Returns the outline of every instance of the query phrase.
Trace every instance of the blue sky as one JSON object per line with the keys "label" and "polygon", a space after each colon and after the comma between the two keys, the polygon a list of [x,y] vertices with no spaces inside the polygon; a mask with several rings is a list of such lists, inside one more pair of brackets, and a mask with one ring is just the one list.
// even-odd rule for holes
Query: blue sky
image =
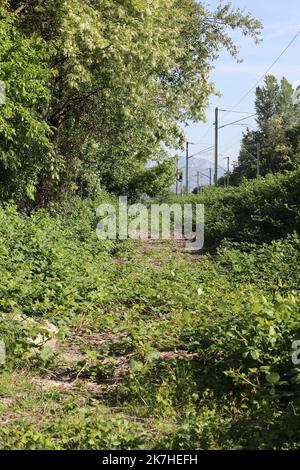
{"label": "blue sky", "polygon": [[[246,38],[240,33],[233,36],[240,49],[240,56],[244,62],[239,64],[227,53],[222,53],[220,58],[216,63],[211,77],[217,88],[221,93],[222,97],[210,97],[210,107],[207,111],[207,123],[191,123],[186,130],[187,140],[191,142],[202,143],[191,147],[191,153],[195,153],[214,144],[214,130],[212,124],[214,120],[214,108],[231,109],[256,82],[279,55],[300,29],[300,0],[232,0],[233,6],[243,9],[262,21],[264,28],[261,36],[262,42],[256,45],[251,38]],[[280,79],[283,75],[292,83],[300,81],[300,35],[297,39],[270,72]],[[231,164],[237,160],[242,133],[245,128],[238,126],[232,126],[220,131],[220,165],[226,166],[224,156],[229,156]],[[190,164],[190,174],[194,175],[191,184],[196,187],[196,175],[197,169],[204,169],[212,165],[213,159],[213,151],[202,156],[207,160],[193,159]],[[238,106],[237,110],[248,112],[254,111],[254,102],[255,90]],[[234,113],[221,115],[220,120],[225,124],[245,116]],[[208,0],[208,4],[213,8],[220,3],[216,0]],[[255,128],[255,117],[245,121]],[[184,166],[184,160],[180,160],[180,166]]]}

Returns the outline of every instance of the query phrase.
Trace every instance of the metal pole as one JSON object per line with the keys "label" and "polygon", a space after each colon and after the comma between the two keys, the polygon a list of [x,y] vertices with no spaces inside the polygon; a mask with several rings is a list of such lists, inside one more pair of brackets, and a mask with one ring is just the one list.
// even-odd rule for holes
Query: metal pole
{"label": "metal pole", "polygon": [[211,187],[212,183],[212,168],[209,168],[209,184]]}
{"label": "metal pole", "polygon": [[214,179],[214,183],[217,187],[218,177],[218,129],[219,131],[218,116],[219,111],[218,106],[215,110],[215,168]]}
{"label": "metal pole", "polygon": [[189,192],[189,142],[186,142],[186,194],[190,193]]}
{"label": "metal pole", "polygon": [[260,175],[260,145],[258,142],[257,147],[257,177],[261,176]]}

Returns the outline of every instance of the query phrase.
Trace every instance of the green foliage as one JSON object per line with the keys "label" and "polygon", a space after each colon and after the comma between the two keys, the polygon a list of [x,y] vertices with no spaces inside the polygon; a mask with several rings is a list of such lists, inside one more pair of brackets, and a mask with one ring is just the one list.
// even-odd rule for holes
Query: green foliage
{"label": "green foliage", "polygon": [[[294,415],[299,408],[299,387],[297,383],[298,372],[291,360],[291,346],[300,333],[299,308],[299,238],[295,236],[288,240],[258,247],[247,245],[241,247],[226,245],[221,247],[217,259],[204,258],[193,266],[170,260],[159,270],[147,267],[139,271],[140,286],[134,284],[135,275],[127,273],[122,298],[116,285],[118,299],[132,311],[128,326],[134,348],[140,357],[131,362],[131,378],[121,388],[122,403],[130,403],[130,409],[137,410],[144,416],[170,416],[182,423],[162,445],[172,448],[274,448],[297,439]],[[281,427],[284,420],[290,423],[291,436]],[[271,434],[265,433],[265,421]]]}
{"label": "green foliage", "polygon": [[[299,167],[288,173],[243,182],[238,188],[209,188],[203,193],[169,201],[204,203],[206,212],[206,248],[213,247],[215,252],[197,257],[181,253],[175,243],[142,244],[118,241],[99,241],[96,234],[96,207],[101,203],[117,204],[116,198],[101,190],[101,184],[117,193],[125,191],[133,199],[162,194],[174,176],[174,163],[164,148],[183,143],[178,123],[202,119],[208,96],[214,89],[208,76],[222,46],[234,56],[238,53],[227,31],[239,28],[246,35],[257,37],[259,23],[224,3],[211,13],[202,2],[163,0],[94,1],[70,0],[6,1],[0,6],[1,26],[0,79],[7,83],[8,100],[0,110],[0,197],[28,208],[48,204],[48,208],[21,214],[12,203],[0,207],[0,340],[6,342],[7,360],[0,370],[0,447],[4,449],[285,449],[299,449],[299,368],[291,361],[292,345],[300,336],[299,303]],[[280,87],[269,77],[266,87],[258,92],[257,109],[266,134],[271,143],[270,121],[278,131],[292,116],[289,104],[290,87],[284,80]],[[59,328],[57,349],[51,349],[47,340],[53,338],[45,325],[45,319]],[[297,129],[289,127],[289,140],[297,141]],[[282,135],[278,133],[276,152],[282,152]],[[59,203],[48,203],[60,192],[64,196]],[[275,158],[268,161],[274,170]],[[80,195],[68,198],[70,191]]]}
{"label": "green foliage", "polygon": [[[79,191],[89,194],[96,182],[111,191],[119,193],[130,192],[148,193],[160,192],[163,183],[168,185],[170,180],[170,166],[166,149],[183,146],[184,137],[181,124],[191,119],[197,121],[203,119],[209,95],[215,90],[209,78],[213,63],[223,47],[236,58],[237,50],[230,36],[231,31],[238,29],[257,40],[261,28],[260,22],[225,3],[212,12],[202,3],[191,0],[100,1],[70,0],[25,1],[7,0],[1,10],[4,20],[1,24],[3,51],[0,57],[7,69],[0,78],[8,82],[8,101],[0,112],[11,113],[10,107],[14,106],[21,115],[17,121],[9,120],[9,143],[14,151],[14,159],[8,158],[11,150],[6,143],[0,145],[6,169],[6,178],[3,184],[3,199],[12,198],[18,204],[26,189],[30,199],[34,199],[35,206],[46,206],[51,199],[60,197],[61,193]],[[159,166],[151,171],[145,169],[150,161]],[[15,174],[25,183],[17,186]],[[60,183],[58,187],[52,181],[59,177]],[[92,175],[94,179],[93,186],[88,183]]]}
{"label": "green foliage", "polygon": [[141,198],[141,196],[146,195],[151,198],[156,197],[159,195],[165,195],[168,190],[172,185],[176,176],[176,161],[172,158],[167,158],[150,168],[146,168],[129,180],[129,184],[126,190],[126,194],[127,194],[134,198]]}
{"label": "green foliage", "polygon": [[257,173],[257,145],[260,145],[260,174],[264,176],[270,173],[289,171],[296,168],[299,164],[300,151],[299,130],[300,120],[299,105],[293,103],[292,97],[294,92],[291,84],[284,78],[281,80],[280,85],[274,76],[270,75],[265,78],[265,83],[263,87],[258,87],[256,91],[256,99],[255,103],[258,130],[247,130],[243,137],[238,163],[231,176],[232,183],[239,184],[243,177],[251,179],[255,178]]}
{"label": "green foliage", "polygon": [[[88,406],[88,400],[78,411],[78,396],[65,396],[59,391],[46,391],[39,389],[23,377],[11,380],[8,376],[4,374],[2,383],[0,385],[0,401],[2,396],[9,394],[12,401],[16,398],[16,393],[26,390],[29,398],[19,397],[19,412],[21,411],[17,427],[9,422],[1,429],[0,444],[2,450],[92,450],[105,449],[110,450],[114,449],[119,450],[143,448],[147,434],[139,422],[130,422],[127,416],[119,413],[111,413],[110,409],[97,403],[97,400],[92,400],[92,406]],[[31,416],[22,416],[26,408],[30,410]],[[39,415],[39,419],[33,422],[31,417],[35,414]],[[0,403],[1,412],[4,408]]]}
{"label": "green foliage", "polygon": [[0,10],[0,40],[1,44],[0,59],[0,80],[4,82],[6,89],[6,102],[0,105],[0,200],[12,199],[25,202],[35,198],[35,192],[42,170],[49,179],[49,184],[58,177],[60,159],[55,155],[52,141],[52,132],[44,117],[51,97],[48,85],[53,75],[48,65],[53,52],[52,46],[46,44],[42,39],[35,37],[28,37],[20,32],[16,19],[1,5]]}
{"label": "green foliage", "polygon": [[299,207],[300,195],[299,191],[300,185],[300,172],[299,168],[292,173],[271,175],[252,181],[243,181],[239,187],[232,187],[225,190],[221,188],[207,188],[203,194],[186,196],[178,198],[170,197],[170,201],[182,203],[195,203],[204,204],[205,210],[205,241],[207,247],[217,246],[224,238],[240,242],[260,243],[283,237],[294,231],[299,231],[300,216]]}
{"label": "green foliage", "polygon": [[[23,402],[14,405],[24,418],[16,420],[13,413],[0,435],[1,448],[115,449],[134,448],[196,449],[245,448],[273,449],[298,448],[299,431],[295,417],[299,411],[299,369],[291,362],[292,342],[299,339],[300,330],[299,313],[299,236],[295,234],[269,244],[234,243],[224,242],[214,256],[206,255],[196,260],[177,251],[171,252],[167,244],[162,244],[159,252],[149,246],[147,252],[141,252],[126,242],[100,242],[95,235],[95,207],[98,202],[113,202],[105,193],[100,200],[91,202],[78,199],[24,217],[9,206],[1,210],[0,270],[1,274],[0,305],[1,314],[0,337],[7,343],[8,359],[5,369],[11,373],[15,367],[36,374],[47,371],[57,380],[66,373],[72,390],[71,398],[59,388],[44,399],[44,420],[36,420],[40,404],[37,397],[30,402],[26,391]],[[66,366],[63,352],[52,353],[46,348],[40,348],[30,340],[41,334],[43,317],[58,326],[61,347],[81,350]],[[87,385],[97,387],[96,404]],[[4,404],[3,416],[10,416],[11,410]],[[36,323],[20,321],[20,317],[35,319]],[[122,410],[122,414],[110,413],[116,408]]]}
{"label": "green foliage", "polygon": [[[0,274],[2,280],[0,290],[0,335],[7,339],[9,358],[17,357],[25,362],[34,352],[34,344],[28,344],[27,338],[37,336],[40,332],[39,328],[24,321],[27,316],[37,319],[48,318],[62,328],[78,316],[87,314],[95,309],[100,309],[107,294],[105,287],[107,280],[107,263],[110,258],[109,254],[119,254],[125,256],[130,252],[130,243],[110,242],[100,244],[95,231],[97,202],[89,203],[78,199],[72,201],[71,207],[67,202],[64,207],[50,209],[53,215],[43,211],[37,212],[30,217],[20,216],[12,206],[0,211]],[[110,200],[107,195],[102,195],[101,203]]]}

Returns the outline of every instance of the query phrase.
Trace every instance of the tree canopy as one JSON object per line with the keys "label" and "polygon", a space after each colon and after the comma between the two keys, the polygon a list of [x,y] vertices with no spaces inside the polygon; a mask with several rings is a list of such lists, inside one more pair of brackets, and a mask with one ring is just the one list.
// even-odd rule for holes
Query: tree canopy
{"label": "tree canopy", "polygon": [[[210,11],[203,2],[198,3],[193,0],[33,0],[27,1],[5,0],[1,9],[1,40],[5,47],[1,49],[0,79],[7,83],[8,97],[6,104],[0,108],[0,171],[1,197],[28,204],[28,198],[35,205],[45,205],[51,198],[79,188],[90,191],[100,183],[109,190],[119,193],[126,191],[136,193],[139,177],[146,184],[142,192],[148,192],[147,184],[154,188],[154,175],[160,175],[157,179],[157,193],[161,188],[161,182],[168,186],[174,177],[175,163],[168,153],[169,148],[181,148],[185,137],[180,125],[190,120],[204,120],[209,95],[216,90],[210,79],[210,73],[222,49],[237,57],[238,52],[229,32],[238,29],[257,40],[261,24],[249,15],[232,8],[230,3],[220,4],[216,11]],[[161,167],[155,170],[146,166],[150,160]],[[169,178],[160,178],[164,169]]]}
{"label": "tree canopy", "polygon": [[256,178],[257,172],[257,164],[256,160],[257,152],[257,144],[260,148],[260,174],[264,176],[270,173],[274,173],[287,171],[295,169],[300,161],[300,140],[299,136],[300,126],[300,106],[293,101],[294,90],[292,86],[284,77],[279,83],[275,76],[270,75],[265,78],[263,86],[257,88],[255,104],[257,126],[256,130],[247,129],[243,136],[238,165],[234,171],[232,177],[233,183],[239,183],[243,177],[250,179]]}

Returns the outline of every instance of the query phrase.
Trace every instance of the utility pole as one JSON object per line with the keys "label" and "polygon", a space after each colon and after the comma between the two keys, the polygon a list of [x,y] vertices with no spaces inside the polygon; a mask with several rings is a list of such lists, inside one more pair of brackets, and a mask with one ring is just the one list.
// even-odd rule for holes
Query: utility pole
{"label": "utility pole", "polygon": [[218,124],[219,116],[219,109],[217,106],[215,109],[215,165],[214,182],[215,186],[217,186],[218,178],[218,140],[219,122]]}
{"label": "utility pole", "polygon": [[261,176],[260,175],[260,145],[258,142],[257,147],[257,177]]}
{"label": "utility pole", "polygon": [[189,142],[186,142],[186,194],[190,193],[189,192]]}
{"label": "utility pole", "polygon": [[229,112],[229,111],[216,107],[215,110],[215,124],[214,122],[215,128],[215,166],[214,183],[217,187],[218,179],[218,146],[219,130],[232,125],[239,125],[240,122],[255,116],[255,114],[250,114],[252,115],[237,120],[219,127],[219,111],[225,112]]}
{"label": "utility pole", "polygon": [[210,166],[209,171],[209,184],[211,187],[212,183],[212,169]]}

